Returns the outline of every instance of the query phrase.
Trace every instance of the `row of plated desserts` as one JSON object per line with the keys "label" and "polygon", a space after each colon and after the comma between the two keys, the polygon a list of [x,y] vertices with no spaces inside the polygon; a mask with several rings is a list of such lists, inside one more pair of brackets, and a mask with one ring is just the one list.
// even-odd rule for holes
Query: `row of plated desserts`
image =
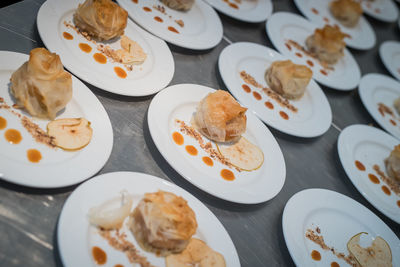
{"label": "row of plated desserts", "polygon": [[[97,228],[98,232],[112,247],[125,253],[130,262],[146,266],[153,266],[119,230],[126,225],[142,249],[163,257],[167,266],[226,266],[224,256],[217,252],[219,248],[209,248],[205,242],[193,237],[197,228],[196,215],[185,199],[170,192],[160,191],[146,194],[132,211],[133,201],[129,193],[123,192],[115,198],[91,209],[88,215],[89,222]],[[28,61],[11,75],[11,91],[17,102],[15,108],[24,108],[31,116],[50,119],[46,131],[36,128],[40,132],[41,140],[47,140],[52,145],[68,151],[83,149],[89,144],[93,133],[89,121],[84,118],[71,118],[55,119],[58,112],[65,108],[72,96],[72,84],[71,75],[64,70],[59,56],[43,48],[37,48],[32,50]],[[227,169],[234,168],[240,171],[255,171],[264,164],[264,156],[262,150],[242,136],[247,126],[246,107],[241,106],[227,91],[217,90],[200,99],[190,125],[181,125],[181,132],[195,138],[201,136],[216,143],[218,150],[211,150],[205,144],[204,149],[208,151],[212,160],[217,160],[228,167],[220,172],[225,180],[235,180],[234,174]],[[91,40],[108,40],[121,37],[121,49],[113,49],[106,46],[100,48],[105,56],[115,61],[126,65],[127,70],[133,65],[142,64],[147,58],[140,45],[123,34],[127,23],[127,12],[109,0],[87,0],[79,6],[74,15],[74,25],[69,25]],[[265,81],[273,92],[286,101],[296,101],[303,96],[314,72],[307,66],[295,64],[290,60],[274,61],[265,71]],[[341,32],[338,26],[327,25],[318,29],[307,38],[303,50],[317,59],[325,69],[329,69],[344,55],[345,39],[348,35]],[[352,27],[357,24],[360,15],[359,4],[351,0],[335,0],[330,6],[332,14],[346,27]],[[377,263],[368,256],[355,238],[351,240],[351,245],[356,249],[349,249],[357,264],[361,266],[373,266]],[[396,182],[400,182],[400,157],[397,146],[387,159],[386,165],[389,176]],[[189,10],[195,0],[161,0],[165,5],[178,10]],[[384,241],[367,249],[370,253],[385,250],[384,261],[387,267],[391,265],[387,245]],[[92,247],[92,254],[96,263],[102,265],[106,262],[105,252],[98,247]],[[181,141],[179,135],[171,136],[178,145]]]}

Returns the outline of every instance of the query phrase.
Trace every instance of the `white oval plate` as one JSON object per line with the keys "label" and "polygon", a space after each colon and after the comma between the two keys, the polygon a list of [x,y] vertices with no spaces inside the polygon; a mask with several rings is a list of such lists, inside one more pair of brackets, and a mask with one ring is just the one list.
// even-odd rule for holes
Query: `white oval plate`
{"label": "white oval plate", "polygon": [[396,41],[384,41],[379,48],[379,54],[382,61],[386,68],[396,79],[400,80],[400,42]]}
{"label": "white oval plate", "polygon": [[[169,87],[155,96],[150,104],[148,112],[148,122],[151,136],[160,152],[170,165],[181,175],[191,183],[210,194],[222,199],[238,203],[251,204],[264,202],[271,199],[279,193],[284,184],[286,172],[284,159],[278,143],[264,124],[255,116],[251,112],[247,112],[247,129],[243,136],[262,150],[264,154],[264,163],[259,169],[249,172],[244,171],[240,172],[231,169],[237,179],[233,181],[225,181],[220,175],[220,170],[229,168],[214,160],[214,167],[209,167],[202,162],[202,156],[209,156],[200,147],[197,141],[188,136],[184,135],[186,145],[194,145],[200,153],[195,158],[185,151],[185,147],[176,145],[171,137],[174,131],[180,132],[179,127],[175,123],[175,119],[179,119],[189,125],[192,115],[196,110],[197,105],[206,95],[215,90],[208,87],[192,84],[182,84]],[[205,143],[209,140],[204,137]]]}
{"label": "white oval plate", "polygon": [[222,13],[235,19],[240,20],[245,22],[256,23],[262,22],[268,19],[272,13],[273,9],[273,5],[271,0],[253,0],[255,1],[242,0],[240,4],[234,0],[230,1],[238,6],[238,9],[232,8],[228,3],[223,0],[204,0],[217,10]]}
{"label": "white oval plate", "polygon": [[[79,186],[69,197],[65,203],[59,218],[57,232],[58,244],[61,257],[64,266],[68,267],[83,266],[98,266],[94,261],[91,255],[91,248],[94,246],[100,246],[107,254],[107,266],[113,266],[117,264],[122,264],[125,266],[132,266],[125,255],[111,247],[98,233],[96,227],[90,225],[88,219],[87,215],[90,208],[100,205],[106,201],[119,196],[121,191],[126,190],[129,194],[133,195],[133,209],[143,197],[145,193],[154,192],[161,190],[173,193],[184,198],[195,213],[198,225],[197,233],[194,236],[206,242],[210,247],[224,256],[227,266],[240,266],[240,262],[234,245],[229,235],[223,226],[211,211],[197,199],[188,192],[173,184],[157,177],[141,173],[129,172],[114,172],[97,176]],[[143,251],[137,243],[134,237],[126,225],[127,218],[121,231],[125,232],[127,236],[127,240],[132,242],[136,247],[141,255],[146,256],[149,262],[155,266],[165,266],[165,261],[164,257],[157,257],[155,254]]]}
{"label": "white oval plate", "polygon": [[[165,42],[145,31],[128,19],[128,23],[124,34],[140,44],[147,55],[145,62],[141,65],[134,66],[132,71],[126,71],[128,75],[125,79],[119,78],[115,73],[113,67],[119,66],[126,70],[122,64],[108,61],[106,64],[99,64],[93,58],[93,54],[98,52],[95,46],[87,41],[83,36],[79,35],[73,30],[68,28],[64,25],[64,21],[73,23],[72,17],[79,3],[85,2],[82,0],[72,0],[68,1],[56,0],[47,0],[41,7],[38,13],[37,20],[38,31],[43,42],[50,51],[55,52],[59,54],[64,65],[67,68],[78,77],[87,82],[97,87],[110,92],[122,95],[133,96],[141,96],[150,95],[155,93],[167,86],[172,79],[174,72],[174,61],[170,50]],[[82,52],[78,46],[81,42],[86,43],[92,46],[92,51],[89,53]],[[97,42],[109,45],[116,49],[120,48],[119,41],[111,41],[106,42]],[[63,32],[67,32],[73,35],[74,40],[66,40],[63,36]]]}
{"label": "white oval plate", "polygon": [[[351,125],[343,130],[340,134],[338,140],[338,152],[341,163],[348,177],[357,189],[372,205],[394,221],[400,224],[400,207],[396,204],[400,197],[393,193],[389,197],[384,193],[380,187],[386,183],[374,184],[369,180],[368,175],[370,173],[378,177],[373,169],[373,165],[377,163],[382,171],[386,171],[384,159],[388,157],[395,146],[399,144],[398,140],[385,132],[376,128],[364,125]],[[366,171],[359,171],[355,165],[356,160],[361,161],[366,168]]]}
{"label": "white oval plate", "polygon": [[[118,0],[117,2],[128,11],[130,17],[138,24],[148,31],[170,43],[185,48],[199,50],[209,49],[217,45],[222,40],[223,30],[221,21],[215,10],[203,1],[196,1],[190,10],[186,12],[173,10],[160,2],[159,0],[138,0],[137,4],[130,0]],[[153,5],[165,7],[165,15],[153,8]],[[168,30],[169,25],[175,28],[181,33],[177,34]],[[184,24],[183,28],[178,25],[174,20],[183,20]],[[163,23],[157,22],[153,17],[158,16],[163,19]],[[153,10],[150,12],[145,12],[142,7],[148,7]]]}
{"label": "white oval plate", "polygon": [[[0,177],[5,180],[20,185],[42,188],[52,188],[68,186],[78,183],[90,177],[96,173],[104,166],[110,155],[113,143],[113,133],[109,118],[103,106],[92,92],[78,79],[72,76],[73,96],[63,112],[58,114],[57,119],[83,117],[90,121],[93,133],[90,143],[79,151],[67,151],[57,148],[52,149],[43,144],[37,143],[22,125],[19,118],[7,110],[0,108],[0,115],[6,119],[8,124],[4,130],[0,130]],[[0,95],[10,107],[15,103],[9,91],[10,78],[13,72],[29,59],[29,55],[5,51],[0,51]],[[11,144],[6,141],[3,135],[6,130],[11,128],[16,129],[21,133],[23,140],[18,144]],[[29,162],[26,155],[26,151],[31,148],[39,150],[42,155],[42,160],[38,163]],[[28,113],[21,110],[15,111],[26,116],[45,130],[49,120],[32,118]]]}
{"label": "white oval plate", "polygon": [[[321,135],[329,129],[332,121],[332,115],[329,103],[324,93],[315,81],[311,80],[304,95],[300,100],[294,101],[290,100],[291,104],[298,108],[298,112],[295,113],[286,108],[281,107],[276,101],[269,97],[263,92],[248,84],[247,85],[262,95],[262,101],[256,100],[251,93],[247,93],[242,89],[242,85],[246,83],[240,78],[240,71],[245,71],[266,87],[268,86],[264,78],[264,74],[266,70],[274,61],[288,59],[277,52],[267,47],[256,44],[242,42],[229,45],[221,52],[218,63],[221,76],[225,84],[230,91],[244,106],[248,107],[263,121],[269,125],[285,133],[301,137],[313,137]],[[289,120],[285,120],[278,114],[281,109],[289,115]],[[266,100],[270,101],[274,106],[273,110],[267,108],[264,104]]]}
{"label": "white oval plate", "polygon": [[[337,24],[344,33],[349,34],[352,38],[345,38],[345,42],[349,47],[361,50],[368,50],[376,45],[376,36],[374,31],[372,27],[365,17],[361,16],[359,23],[353,28],[349,28],[344,26],[332,16],[329,10],[329,5],[330,1],[322,0],[294,0],[295,4],[302,14],[314,23],[321,27],[328,22],[331,24]],[[314,8],[318,11],[318,15],[311,10]]]}
{"label": "white oval plate", "polygon": [[371,1],[365,0],[367,1],[361,1],[362,6],[363,10],[364,13],[378,20],[385,22],[396,22],[399,15],[399,12],[397,7],[395,3],[391,0],[377,0]]}
{"label": "white oval plate", "polygon": [[379,112],[378,107],[378,103],[382,103],[389,107],[391,107],[394,113],[399,117],[393,105],[394,100],[400,96],[400,83],[397,81],[387,76],[380,74],[368,74],[362,77],[359,87],[359,94],[362,102],[365,107],[369,113],[380,126],[388,132],[394,136],[400,139],[400,121],[396,121],[397,125],[395,126],[391,124],[389,115],[382,116]]}
{"label": "white oval plate", "polygon": [[[329,251],[322,250],[319,246],[305,237],[306,229],[314,229],[319,226],[322,235],[326,244],[333,247],[338,251],[348,254],[347,247],[347,243],[351,237],[361,232],[366,232],[373,237],[379,236],[385,239],[391,248],[393,266],[399,266],[400,262],[400,251],[399,240],[390,228],[378,217],[368,209],[354,200],[344,195],[333,191],[322,189],[307,189],[297,193],[289,199],[284,209],[282,219],[282,225],[285,241],[291,256],[297,266],[330,266],[332,261],[336,261],[341,266],[349,266],[346,262],[337,258]],[[312,250],[316,250],[320,252],[322,257],[321,261],[314,261],[311,257]]]}
{"label": "white oval plate", "polygon": [[344,52],[344,57],[339,60],[334,66],[334,71],[329,71],[329,75],[324,75],[320,72],[321,68],[320,64],[313,59],[305,55],[301,59],[294,54],[299,51],[293,47],[291,52],[286,46],[285,42],[290,39],[296,41],[301,45],[305,46],[305,41],[307,37],[313,34],[315,29],[318,27],[299,15],[285,12],[279,12],[273,14],[267,22],[266,27],[267,33],[271,41],[277,50],[290,58],[296,63],[306,65],[306,61],[310,60],[314,62],[314,66],[310,68],[313,70],[313,78],[322,84],[331,88],[343,91],[352,90],[358,85],[361,75],[359,67],[352,55],[345,47]]}

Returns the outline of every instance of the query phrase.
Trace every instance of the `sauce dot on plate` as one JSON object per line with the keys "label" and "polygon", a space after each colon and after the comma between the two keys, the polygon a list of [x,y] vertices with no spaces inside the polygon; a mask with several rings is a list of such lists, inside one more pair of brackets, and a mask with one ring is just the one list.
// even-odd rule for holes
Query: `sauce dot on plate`
{"label": "sauce dot on plate", "polygon": [[105,264],[107,260],[107,255],[104,250],[96,246],[95,245],[92,249],[92,255],[96,264],[101,265]]}
{"label": "sauce dot on plate", "polygon": [[238,5],[237,5],[234,3],[229,3],[229,6],[235,9],[239,9]]}
{"label": "sauce dot on plate", "polygon": [[373,174],[368,174],[368,176],[371,182],[375,184],[379,184],[380,182],[378,178]]}
{"label": "sauce dot on plate", "polygon": [[86,53],[90,53],[92,51],[92,47],[89,45],[85,43],[79,43],[79,47],[82,51]]}
{"label": "sauce dot on plate", "polygon": [[400,200],[399,201],[398,199],[397,204],[400,209]]}
{"label": "sauce dot on plate", "polygon": [[184,141],[184,137],[178,132],[174,132],[172,135],[172,137],[174,141],[177,145],[183,145]]}
{"label": "sauce dot on plate", "polygon": [[155,16],[154,19],[155,20],[161,23],[162,21],[163,23],[163,19],[161,17],[157,16]]}
{"label": "sauce dot on plate", "polygon": [[243,90],[247,93],[250,93],[251,91],[250,87],[248,85],[244,84],[242,86]]}
{"label": "sauce dot on plate", "polygon": [[234,173],[231,171],[227,169],[222,169],[220,173],[222,178],[228,181],[233,181],[235,178]]}
{"label": "sauce dot on plate", "polygon": [[125,78],[127,77],[127,73],[122,68],[117,66],[118,67],[114,67],[114,70],[118,77],[121,78]]}
{"label": "sauce dot on plate", "polygon": [[21,134],[18,130],[14,129],[8,129],[4,134],[5,138],[8,142],[12,144],[16,144],[20,143],[22,139],[22,135]]}
{"label": "sauce dot on plate", "polygon": [[340,265],[336,262],[332,262],[331,265],[331,267],[340,267]]}
{"label": "sauce dot on plate", "polygon": [[202,159],[205,164],[211,167],[213,166],[213,161],[210,157],[204,156]]}
{"label": "sauce dot on plate", "polygon": [[0,116],[0,130],[1,130],[5,129],[7,125],[7,121],[4,117]]}
{"label": "sauce dot on plate", "polygon": [[41,155],[40,151],[39,151],[35,149],[31,149],[27,150],[27,157],[29,161],[33,163],[37,163],[42,159],[42,155]]}
{"label": "sauce dot on plate", "polygon": [[360,161],[356,160],[355,162],[355,166],[356,166],[358,170],[363,171],[367,170],[366,169],[365,167]]}
{"label": "sauce dot on plate", "polygon": [[283,111],[280,111],[279,113],[282,118],[286,120],[290,119],[289,118],[288,114]]}
{"label": "sauce dot on plate", "polygon": [[70,33],[66,32],[63,32],[63,37],[68,40],[72,40],[73,38],[73,37]]}
{"label": "sauce dot on plate", "polygon": [[321,259],[321,255],[318,251],[314,250],[313,250],[311,254],[312,259],[316,261],[320,261]]}
{"label": "sauce dot on plate", "polygon": [[143,7],[143,10],[147,12],[151,12],[152,11],[151,8],[147,7]]}
{"label": "sauce dot on plate", "polygon": [[188,153],[193,156],[196,156],[198,153],[197,149],[193,146],[191,145],[187,145],[185,148]]}
{"label": "sauce dot on plate", "polygon": [[265,101],[265,106],[270,109],[274,109],[274,106],[271,102],[267,101],[266,103]]}
{"label": "sauce dot on plate", "polygon": [[179,34],[179,31],[174,28],[175,27],[169,26],[168,29],[169,31]]}
{"label": "sauce dot on plate", "polygon": [[324,70],[320,70],[321,74],[325,75],[326,76],[329,74]]}
{"label": "sauce dot on plate", "polygon": [[262,98],[262,96],[257,92],[253,91],[253,95],[256,100],[261,100]]}
{"label": "sauce dot on plate", "polygon": [[99,53],[95,53],[93,56],[93,57],[95,60],[97,62],[101,64],[103,64],[107,63],[107,59],[103,54]]}
{"label": "sauce dot on plate", "polygon": [[382,190],[385,194],[390,196],[391,195],[391,191],[390,190],[387,186],[383,185],[381,188]]}

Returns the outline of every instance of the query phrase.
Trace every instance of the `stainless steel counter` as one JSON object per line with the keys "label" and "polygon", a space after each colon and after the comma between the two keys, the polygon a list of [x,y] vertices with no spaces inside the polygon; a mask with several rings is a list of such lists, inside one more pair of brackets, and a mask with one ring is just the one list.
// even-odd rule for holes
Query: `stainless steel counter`
{"label": "stainless steel counter", "polygon": [[[357,91],[341,92],[322,87],[327,96],[333,112],[333,123],[329,130],[320,138],[304,139],[289,136],[270,128],[281,148],[285,159],[287,171],[286,182],[281,192],[273,199],[265,203],[256,205],[240,205],[220,200],[196,188],[174,171],[157,150],[150,136],[146,118],[148,106],[153,96],[137,98],[114,95],[87,84],[104,106],[110,117],[114,133],[114,145],[110,159],[98,174],[119,171],[133,171],[142,172],[164,178],[187,190],[199,199],[218,217],[229,233],[237,249],[242,266],[294,266],[284,242],[281,223],[283,209],[288,199],[298,191],[308,188],[325,188],[339,192],[352,198],[366,206],[381,218],[400,238],[400,226],[383,215],[364,199],[347,177],[339,161],[336,145],[339,132],[346,126],[358,123],[368,124],[374,122],[361,103]],[[51,190],[41,190],[22,187],[0,180],[0,266],[62,266],[56,244],[56,231],[58,216],[66,199],[76,186]],[[181,83],[195,83],[212,87],[226,89],[218,73],[217,64],[219,54],[230,42],[249,41],[272,47],[271,43],[265,33],[265,23],[251,24],[236,21],[219,13],[224,27],[224,38],[216,48],[205,51],[192,51],[169,45],[175,60],[175,72],[171,85]],[[36,15],[43,0],[26,0],[19,3],[0,9],[0,49],[25,53],[36,47],[43,46],[36,27]],[[362,74],[376,72],[389,75],[379,58],[378,52],[379,44],[386,40],[399,40],[400,33],[396,23],[391,24],[383,23],[367,17],[377,35],[377,45],[369,51],[350,50],[360,65]],[[273,0],[274,11],[287,11],[299,13],[291,0]]]}

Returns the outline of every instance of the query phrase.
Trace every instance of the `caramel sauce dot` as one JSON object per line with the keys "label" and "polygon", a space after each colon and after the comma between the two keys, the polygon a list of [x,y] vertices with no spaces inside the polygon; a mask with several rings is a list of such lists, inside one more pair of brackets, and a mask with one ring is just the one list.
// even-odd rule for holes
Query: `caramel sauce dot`
{"label": "caramel sauce dot", "polygon": [[320,261],[321,259],[321,255],[318,251],[314,250],[313,250],[311,254],[312,259],[316,261]]}
{"label": "caramel sauce dot", "polygon": [[197,149],[193,146],[191,145],[187,145],[185,148],[188,153],[193,156],[196,156],[198,153]]}
{"label": "caramel sauce dot", "polygon": [[172,135],[172,137],[174,141],[177,145],[183,145],[184,141],[184,137],[178,132],[174,132]]}
{"label": "caramel sauce dot", "polygon": [[259,92],[253,91],[253,95],[256,100],[261,100],[262,96],[258,93]]}
{"label": "caramel sauce dot", "polygon": [[95,53],[93,56],[93,57],[95,60],[97,62],[101,64],[103,64],[107,63],[107,59],[103,54],[99,53]]}
{"label": "caramel sauce dot", "polygon": [[298,52],[295,53],[296,56],[301,58],[302,57],[304,56],[300,53]]}
{"label": "caramel sauce dot", "polygon": [[238,5],[237,5],[234,3],[229,3],[229,6],[235,9],[239,9]]}
{"label": "caramel sauce dot", "polygon": [[105,264],[107,261],[107,255],[104,250],[96,246],[95,245],[92,249],[92,255],[96,264],[101,265]]}
{"label": "caramel sauce dot", "polygon": [[151,12],[152,11],[151,8],[147,7],[143,7],[143,10],[147,12]]}
{"label": "caramel sauce dot", "polygon": [[229,181],[233,181],[235,178],[234,173],[231,171],[227,169],[222,169],[220,173],[221,177],[226,180]]}
{"label": "caramel sauce dot", "polygon": [[391,195],[391,191],[390,190],[387,186],[383,185],[381,188],[384,193],[389,196]]}
{"label": "caramel sauce dot", "polygon": [[242,86],[243,90],[247,93],[250,93],[251,91],[251,89],[248,85],[244,84]]}
{"label": "caramel sauce dot", "polygon": [[286,112],[282,111],[279,112],[279,113],[282,118],[286,120],[290,119],[289,118],[288,114]]}
{"label": "caramel sauce dot", "polygon": [[18,130],[14,129],[8,129],[4,134],[5,138],[8,142],[12,144],[16,144],[20,143],[22,139],[22,135],[21,134]]}
{"label": "caramel sauce dot", "polygon": [[163,23],[163,19],[161,17],[157,16],[155,16],[154,19],[155,20],[161,23],[162,21]]}
{"label": "caramel sauce dot", "polygon": [[175,27],[169,26],[168,29],[169,31],[179,34],[179,31],[174,28]]}
{"label": "caramel sauce dot", "polygon": [[63,37],[68,40],[73,40],[73,36],[71,34],[67,32],[63,32]]}
{"label": "caramel sauce dot", "polygon": [[274,106],[271,102],[267,101],[266,103],[265,101],[265,106],[270,109],[274,109]]}
{"label": "caramel sauce dot", "polygon": [[326,76],[329,74],[324,70],[320,70],[321,74],[325,75]]}
{"label": "caramel sauce dot", "polygon": [[399,201],[398,199],[397,204],[400,209],[400,200]]}
{"label": "caramel sauce dot", "polygon": [[340,267],[340,265],[336,262],[332,262],[331,265],[331,267]]}
{"label": "caramel sauce dot", "polygon": [[132,0],[133,3],[137,4],[138,2],[138,0]]}
{"label": "caramel sauce dot", "polygon": [[365,167],[360,161],[356,160],[355,162],[355,166],[356,166],[358,170],[363,171],[367,170],[366,169]]}
{"label": "caramel sauce dot", "polygon": [[92,51],[92,47],[89,45],[85,43],[79,43],[79,47],[82,51],[86,53],[90,53]]}
{"label": "caramel sauce dot", "polygon": [[204,163],[208,166],[212,167],[213,165],[213,161],[210,157],[204,156],[202,159]]}
{"label": "caramel sauce dot", "polygon": [[40,151],[39,151],[35,149],[31,149],[27,150],[27,157],[29,161],[33,163],[37,163],[42,159],[42,155],[41,155]]}
{"label": "caramel sauce dot", "polygon": [[118,77],[121,78],[126,78],[127,76],[127,74],[125,70],[124,70],[120,67],[116,66],[115,68],[114,66],[114,70]]}
{"label": "caramel sauce dot", "polygon": [[0,130],[1,130],[5,129],[7,125],[7,121],[4,117],[0,116]]}
{"label": "caramel sauce dot", "polygon": [[378,178],[373,174],[368,174],[368,176],[371,182],[375,184],[379,184],[380,182]]}

